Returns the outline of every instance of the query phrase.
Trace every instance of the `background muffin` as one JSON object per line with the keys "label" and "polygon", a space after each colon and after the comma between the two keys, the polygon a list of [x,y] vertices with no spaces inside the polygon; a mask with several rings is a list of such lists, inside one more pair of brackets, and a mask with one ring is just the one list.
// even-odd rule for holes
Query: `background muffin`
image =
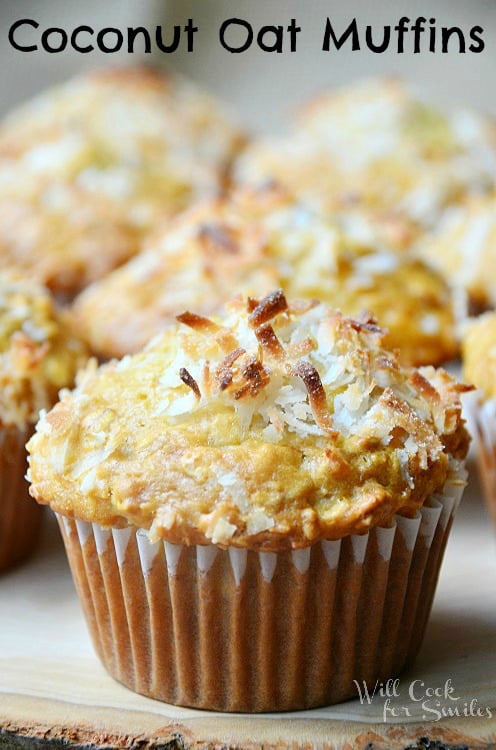
{"label": "background muffin", "polygon": [[136,253],[144,236],[159,222],[178,212],[198,198],[214,195],[223,187],[229,162],[242,140],[240,132],[230,121],[216,102],[188,82],[144,67],[133,67],[89,73],[42,94],[9,116],[0,127],[0,259],[27,269],[56,292],[70,295]]}
{"label": "background muffin", "polygon": [[435,225],[446,206],[463,202],[469,195],[488,191],[494,187],[496,175],[496,130],[492,122],[465,110],[442,111],[423,102],[397,81],[380,79],[360,82],[336,92],[322,94],[302,110],[292,133],[283,139],[269,138],[255,142],[240,158],[236,169],[238,180],[252,182],[274,178],[297,194],[328,210],[345,210],[358,207],[365,213],[372,228],[400,248],[409,247],[419,234]]}
{"label": "background muffin", "polygon": [[178,309],[193,309],[206,316],[220,310],[226,294],[257,295],[280,285],[290,296],[321,299],[347,314],[356,315],[365,310],[373,313],[388,331],[387,346],[400,349],[403,362],[417,364],[440,363],[456,355],[458,348],[455,329],[455,316],[451,292],[440,276],[417,259],[400,257],[379,243],[368,245],[357,239],[357,234],[275,187],[256,190],[239,190],[223,201],[200,206],[185,214],[172,225],[156,235],[142,254],[89,288],[77,299],[74,308],[76,326],[95,352],[104,357],[119,356],[136,351],[171,321]]}
{"label": "background muffin", "polygon": [[473,383],[477,389],[474,393],[468,394],[465,406],[472,431],[477,439],[477,458],[482,485],[489,509],[496,523],[496,357],[496,313],[489,312],[470,322],[465,327],[462,345],[463,367],[464,376],[469,383]]}
{"label": "background muffin", "polygon": [[468,446],[457,393],[461,388],[445,372],[426,367],[421,371],[400,368],[395,355],[381,348],[382,334],[372,320],[351,320],[317,303],[299,302],[289,306],[280,290],[261,300],[234,301],[225,320],[212,320],[189,312],[178,316],[182,324],[157,337],[143,352],[85,372],[74,391],[64,393],[61,402],[41,420],[29,444],[31,492],[39,502],[49,504],[58,514],[77,586],[98,653],[111,674],[135,690],[165,701],[206,708],[258,711],[311,707],[341,700],[355,694],[354,679],[373,681],[398,672],[416,653],[425,626],[450,521],[464,484],[458,470]]}
{"label": "background muffin", "polygon": [[449,283],[466,291],[474,311],[496,307],[496,193],[470,201],[467,205],[450,209],[430,237],[418,244],[417,252],[427,262],[445,276]]}
{"label": "background muffin", "polygon": [[39,518],[39,509],[28,496],[28,487],[24,477],[26,470],[25,444],[41,411],[53,405],[61,388],[72,384],[77,367],[86,361],[84,346],[73,337],[65,320],[57,311],[48,292],[39,286],[20,278],[14,272],[2,270],[0,274],[0,570],[8,566],[24,556],[31,548],[37,533]]}

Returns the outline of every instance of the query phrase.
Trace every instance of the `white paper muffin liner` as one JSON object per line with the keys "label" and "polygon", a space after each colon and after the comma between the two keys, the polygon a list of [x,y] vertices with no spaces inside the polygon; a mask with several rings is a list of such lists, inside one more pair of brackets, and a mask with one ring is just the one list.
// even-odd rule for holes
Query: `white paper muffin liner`
{"label": "white paper muffin liner", "polygon": [[11,567],[29,554],[34,547],[37,540],[41,517],[41,508],[29,495],[27,482],[25,478],[27,463],[25,444],[31,434],[31,430],[25,431],[13,426],[0,426],[0,572]]}
{"label": "white paper muffin liner", "polygon": [[301,550],[276,553],[208,546],[185,546],[162,542],[150,544],[146,530],[107,528],[58,515],[73,575],[96,651],[109,673],[134,691],[170,703],[199,708],[249,712],[295,710],[332,704],[354,696],[364,680],[370,684],[398,674],[415,656],[421,644],[453,515],[463,492],[465,473],[461,467],[447,484],[443,494],[432,498],[413,519],[396,516],[392,528],[375,528],[369,534],[318,543]]}
{"label": "white paper muffin liner", "polygon": [[465,394],[463,401],[463,409],[469,430],[474,440],[474,445],[481,484],[486,502],[494,522],[496,523],[496,399],[486,399],[480,390]]}

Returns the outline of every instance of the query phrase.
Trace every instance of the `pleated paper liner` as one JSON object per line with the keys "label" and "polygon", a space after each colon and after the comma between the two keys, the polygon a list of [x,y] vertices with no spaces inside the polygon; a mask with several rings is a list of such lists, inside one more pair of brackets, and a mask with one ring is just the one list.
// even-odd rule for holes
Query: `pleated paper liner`
{"label": "pleated paper liner", "polygon": [[225,550],[213,546],[183,546],[162,542],[151,545],[145,531],[132,528],[114,529],[58,516],[73,575],[96,651],[109,673],[132,690],[165,702],[198,708],[242,712],[282,711],[317,707],[342,701],[357,694],[357,685],[396,676],[415,656],[421,644],[452,519],[465,485],[461,472],[446,485],[444,495],[433,497],[413,520],[397,516],[391,528],[376,528],[366,535],[346,537],[338,541],[324,541],[298,551],[277,553],[257,552],[233,548]]}
{"label": "pleated paper liner", "polygon": [[0,426],[0,572],[12,566],[24,558],[33,550],[37,540],[39,531],[42,509],[29,495],[27,482],[25,478],[27,463],[25,444],[31,435],[31,430],[23,431],[14,426]]}
{"label": "pleated paper liner", "polygon": [[496,525],[496,399],[485,399],[480,391],[474,391],[465,395],[463,401],[464,414],[470,431],[474,439],[477,464],[480,479],[485,500],[494,522]]}

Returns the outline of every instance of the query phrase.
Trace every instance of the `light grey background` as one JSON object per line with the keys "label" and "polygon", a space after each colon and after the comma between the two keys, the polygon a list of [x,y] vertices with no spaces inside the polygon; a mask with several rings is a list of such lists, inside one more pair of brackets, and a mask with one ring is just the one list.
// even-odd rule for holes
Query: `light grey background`
{"label": "light grey background", "polygon": [[[125,61],[136,62],[140,55],[94,53],[82,55],[68,51],[58,54],[16,52],[9,45],[7,33],[12,22],[19,18],[32,18],[40,22],[40,30],[53,24],[70,30],[82,23],[95,27],[145,25],[152,29],[158,24],[183,24],[191,16],[199,27],[193,54],[181,49],[170,55],[158,55],[154,60],[188,75],[231,103],[246,124],[253,128],[271,130],[281,127],[298,102],[324,87],[332,87],[360,77],[378,74],[399,75],[425,88],[428,97],[444,103],[465,103],[496,114],[496,0],[271,0],[79,0],[1,0],[0,19],[1,113],[49,83],[63,80],[80,69]],[[473,25],[484,27],[485,50],[481,54],[429,53],[425,40],[422,54],[397,54],[393,49],[379,55],[366,50],[352,52],[348,45],[339,52],[322,53],[321,47],[326,18],[330,16],[337,31],[342,32],[353,18],[357,17],[360,28],[372,23],[379,39],[385,24],[395,25],[403,14],[413,20],[420,15],[437,18],[437,27],[458,25],[468,34]],[[223,50],[218,40],[218,30],[223,20],[237,16],[250,21],[257,30],[263,24],[287,24],[293,16],[302,28],[296,52],[266,53],[254,48],[236,56]]]}

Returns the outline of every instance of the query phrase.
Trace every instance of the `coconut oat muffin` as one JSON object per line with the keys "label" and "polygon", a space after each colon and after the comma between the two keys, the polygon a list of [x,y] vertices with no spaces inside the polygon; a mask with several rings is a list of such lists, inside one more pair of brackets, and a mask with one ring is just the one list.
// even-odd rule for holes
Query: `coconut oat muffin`
{"label": "coconut oat muffin", "polygon": [[440,363],[456,355],[455,316],[451,292],[441,277],[418,260],[400,257],[379,244],[365,245],[329,218],[300,202],[290,198],[283,190],[272,187],[258,190],[238,190],[229,199],[197,207],[181,217],[152,241],[145,252],[87,289],[77,300],[74,307],[76,326],[96,353],[105,358],[138,351],[154,335],[170,324],[177,309],[194,309],[205,316],[219,311],[226,295],[238,293],[257,295],[280,285],[289,296],[321,299],[347,314],[356,315],[365,310],[372,312],[389,332],[386,340],[389,347],[399,348],[404,362],[413,364]]}
{"label": "coconut oat muffin", "polygon": [[477,439],[477,459],[479,466],[479,472],[487,504],[494,520],[496,522],[496,359],[496,312],[487,312],[465,326],[462,344],[463,372],[467,382],[474,384],[477,390],[468,397],[465,406],[472,430]]}
{"label": "coconut oat muffin", "polygon": [[446,206],[461,203],[470,195],[486,191],[494,187],[496,176],[496,129],[492,122],[466,110],[443,111],[423,102],[397,80],[370,80],[318,97],[303,110],[291,134],[282,139],[270,138],[256,142],[241,156],[236,169],[240,182],[276,179],[298,195],[330,211],[359,210],[367,219],[370,231],[404,249],[427,229],[435,225]]}
{"label": "coconut oat muffin", "polygon": [[46,290],[17,276],[14,272],[3,270],[0,274],[0,569],[4,569],[23,557],[31,548],[35,539],[39,520],[39,509],[28,496],[28,487],[25,481],[26,461],[25,443],[41,410],[50,408],[57,399],[59,389],[72,384],[77,367],[86,361],[84,346],[72,336],[64,318],[58,313],[50,296]]}
{"label": "coconut oat muffin", "polygon": [[431,236],[418,244],[417,251],[422,258],[444,275],[452,285],[465,289],[475,311],[496,306],[496,194],[493,194],[471,201],[467,205],[451,209]]}
{"label": "coconut oat muffin", "polygon": [[14,263],[47,284],[53,291],[69,296],[136,253],[144,236],[159,222],[182,210],[195,200],[216,194],[223,186],[228,165],[241,142],[241,134],[215,101],[188,82],[144,67],[131,67],[91,72],[45,92],[10,115],[0,126],[0,264]]}
{"label": "coconut oat muffin", "polygon": [[133,689],[167,702],[225,710],[264,711],[312,707],[346,699],[357,691],[353,679],[372,681],[396,674],[418,649],[433,595],[442,550],[463,483],[459,468],[469,446],[457,393],[463,389],[444,370],[402,368],[394,354],[382,348],[383,334],[372,319],[350,319],[315,301],[288,302],[280,289],[262,299],[234,300],[224,318],[207,318],[189,310],[142,352],[83,372],[74,391],[65,391],[59,404],[38,422],[36,435],[29,441],[31,494],[57,511],[75,579],[97,651],[110,673]]}

